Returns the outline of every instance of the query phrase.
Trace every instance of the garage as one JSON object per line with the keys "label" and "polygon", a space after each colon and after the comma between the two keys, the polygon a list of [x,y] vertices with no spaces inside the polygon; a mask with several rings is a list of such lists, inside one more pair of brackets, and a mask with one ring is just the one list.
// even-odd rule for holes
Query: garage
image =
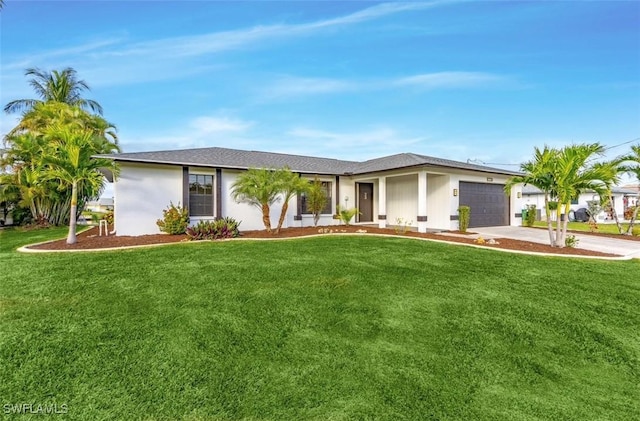
{"label": "garage", "polygon": [[459,182],[459,206],[470,206],[470,220],[469,227],[477,227],[502,226],[509,225],[509,205],[508,197],[504,192],[504,185],[500,184],[477,183],[471,182]]}

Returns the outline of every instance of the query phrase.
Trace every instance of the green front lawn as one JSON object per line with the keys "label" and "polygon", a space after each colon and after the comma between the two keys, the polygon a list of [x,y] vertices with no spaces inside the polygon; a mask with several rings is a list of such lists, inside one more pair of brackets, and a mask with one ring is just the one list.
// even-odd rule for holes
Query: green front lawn
{"label": "green front lawn", "polygon": [[[598,228],[596,232],[600,233],[613,234],[619,234],[617,226],[615,223],[598,223],[597,226]],[[569,230],[578,231],[591,232],[591,228],[589,224],[585,222],[569,222],[567,229]],[[547,221],[535,221],[534,226],[547,228]],[[629,224],[627,223],[620,223],[623,228],[623,232],[626,232]],[[638,223],[633,225],[640,227],[640,223]],[[555,229],[555,221],[553,225]]]}
{"label": "green front lawn", "polygon": [[397,238],[337,236],[270,242],[246,241],[172,245],[159,248],[101,253],[28,255],[12,251],[17,245],[65,234],[63,230],[24,232],[0,230],[0,395],[5,413],[10,403],[65,404],[69,413],[61,419],[344,420],[348,419],[417,420],[632,420],[640,413],[640,280],[637,261],[612,262],[529,256]]}

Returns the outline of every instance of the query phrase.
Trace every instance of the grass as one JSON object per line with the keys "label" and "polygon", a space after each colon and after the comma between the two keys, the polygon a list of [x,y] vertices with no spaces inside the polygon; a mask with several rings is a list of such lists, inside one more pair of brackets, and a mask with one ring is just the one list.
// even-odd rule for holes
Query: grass
{"label": "grass", "polygon": [[[615,223],[597,223],[598,230],[597,231],[598,233],[615,234],[619,234],[617,226]],[[575,231],[592,232],[589,224],[585,222],[569,222],[567,229]],[[548,227],[546,221],[535,221],[533,226],[540,227]],[[629,223],[621,223],[623,230],[623,234],[627,230]],[[633,225],[640,227],[640,223],[638,223]],[[555,221],[553,227],[555,228]]]}
{"label": "grass", "polygon": [[25,255],[13,251],[17,245],[65,235],[63,230],[25,232],[0,230],[0,404],[67,405],[66,419],[223,420],[347,420],[352,419],[415,420],[632,420],[640,413],[640,281],[637,261],[599,261],[517,255],[399,238],[338,236],[270,242],[228,242],[173,245],[151,249],[85,254]]}

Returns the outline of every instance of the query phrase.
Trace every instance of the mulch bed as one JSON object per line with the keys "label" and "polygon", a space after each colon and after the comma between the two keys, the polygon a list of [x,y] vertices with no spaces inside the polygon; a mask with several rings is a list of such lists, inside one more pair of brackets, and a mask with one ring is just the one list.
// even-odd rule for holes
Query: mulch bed
{"label": "mulch bed", "polygon": [[[254,239],[279,238],[288,238],[322,234],[331,235],[346,233],[358,233],[363,235],[372,234],[380,234],[441,240],[458,243],[477,244],[474,238],[462,236],[458,237],[433,233],[420,233],[411,231],[404,233],[397,233],[392,229],[383,229],[374,227],[354,226],[329,226],[325,227],[283,228],[278,234],[270,234],[263,230],[255,231],[241,231],[241,238]],[[77,244],[67,245],[65,239],[28,247],[32,249],[45,250],[83,250],[172,243],[188,241],[186,235],[172,235],[160,234],[137,236],[98,236],[98,230],[94,228],[78,234]],[[482,245],[488,248],[495,248],[562,255],[574,255],[608,257],[614,257],[618,255],[602,253],[578,248],[555,248],[548,245],[502,238],[504,239],[496,239],[496,244],[491,245],[487,244]]]}

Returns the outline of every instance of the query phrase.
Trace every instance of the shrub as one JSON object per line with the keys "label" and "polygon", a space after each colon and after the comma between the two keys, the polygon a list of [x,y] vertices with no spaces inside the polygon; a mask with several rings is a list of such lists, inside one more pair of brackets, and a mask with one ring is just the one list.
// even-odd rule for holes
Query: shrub
{"label": "shrub", "polygon": [[405,234],[408,232],[413,221],[409,221],[405,220],[404,219],[399,217],[400,218],[396,218],[396,225],[394,228],[395,233],[398,234]]}
{"label": "shrub", "polygon": [[531,204],[526,206],[527,211],[525,221],[525,225],[528,227],[533,227],[536,219],[537,214],[536,210],[536,206],[535,204]]}
{"label": "shrub", "polygon": [[212,240],[230,238],[234,238],[239,236],[239,231],[238,227],[241,223],[230,217],[225,217],[214,221],[208,220],[204,221],[200,221],[195,225],[186,229],[186,233],[189,240]]}
{"label": "shrub", "polygon": [[636,207],[634,206],[633,206],[626,208],[624,211],[624,219],[627,220],[631,220],[632,218]]}
{"label": "shrub", "polygon": [[339,206],[337,207],[338,215],[339,219],[346,225],[350,225],[351,219],[356,215],[360,213],[357,208],[345,209],[344,209]]}
{"label": "shrub", "polygon": [[579,241],[575,236],[576,235],[570,235],[565,238],[565,246],[569,248],[575,248],[577,245]]}
{"label": "shrub", "polygon": [[458,208],[459,218],[459,231],[462,232],[466,232],[468,228],[470,220],[470,207],[468,206],[461,206]]}
{"label": "shrub", "polygon": [[112,209],[104,214],[103,219],[106,220],[109,225],[112,225],[114,222],[114,212]]}
{"label": "shrub", "polygon": [[156,223],[161,231],[173,235],[184,234],[187,228],[189,222],[188,209],[184,207],[181,207],[179,203],[176,207],[171,201],[169,207],[163,211],[163,219],[158,219]]}
{"label": "shrub", "polygon": [[632,235],[635,236],[640,236],[640,227],[633,227],[632,231]]}

